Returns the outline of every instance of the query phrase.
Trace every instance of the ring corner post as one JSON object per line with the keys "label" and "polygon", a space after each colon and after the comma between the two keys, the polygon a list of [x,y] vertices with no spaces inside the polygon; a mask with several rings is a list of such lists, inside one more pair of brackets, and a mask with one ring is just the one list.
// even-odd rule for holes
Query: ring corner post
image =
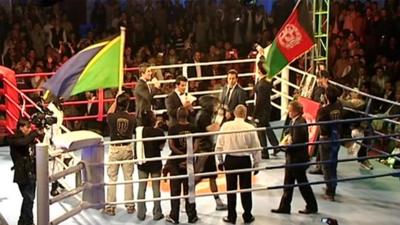
{"label": "ring corner post", "polygon": [[49,161],[48,145],[43,143],[38,143],[40,144],[36,144],[36,163],[37,185],[37,224],[48,225],[50,220],[49,213],[49,170],[48,165],[49,165],[48,161]]}
{"label": "ring corner post", "polygon": [[104,142],[97,145],[93,145],[83,148],[82,155],[82,160],[85,165],[85,170],[84,168],[85,173],[83,174],[86,187],[83,192],[83,201],[93,205],[95,207],[91,207],[98,209],[102,208],[105,201],[104,171]]}

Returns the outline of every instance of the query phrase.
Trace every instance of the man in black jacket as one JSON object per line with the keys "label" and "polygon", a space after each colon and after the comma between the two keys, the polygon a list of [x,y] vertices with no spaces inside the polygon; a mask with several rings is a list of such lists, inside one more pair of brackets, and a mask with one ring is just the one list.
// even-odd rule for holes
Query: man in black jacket
{"label": "man in black jacket", "polygon": [[[332,124],[320,125],[319,141],[333,141],[330,143],[323,143],[319,144],[318,149],[321,159],[321,161],[330,161],[329,163],[325,163],[321,166],[325,181],[331,181],[328,183],[326,183],[326,189],[324,199],[331,201],[334,201],[335,193],[336,195],[337,177],[338,154],[340,147],[340,142],[335,141],[340,139],[341,132],[342,128],[341,124],[331,123]],[[343,118],[343,107],[341,103],[338,99],[338,90],[333,86],[328,86],[325,92],[325,97],[327,101],[327,104],[321,108],[319,110],[317,114],[317,122],[324,121],[332,121],[339,120]]]}
{"label": "man in black jacket", "polygon": [[245,90],[238,84],[238,72],[234,69],[232,69],[228,71],[227,80],[227,84],[223,89],[221,94],[220,97],[221,102],[225,111],[225,114],[224,119],[227,120],[232,120],[234,119],[234,115],[233,113],[236,106],[240,104],[245,105],[245,102],[247,98]]}
{"label": "man in black jacket", "polygon": [[31,124],[28,119],[22,118],[18,120],[16,133],[10,136],[8,140],[10,147],[10,154],[14,165],[12,169],[14,169],[14,182],[18,184],[19,189],[23,198],[21,209],[21,213],[18,221],[18,225],[33,225],[33,207],[35,195],[36,183],[36,170],[34,152],[34,143],[36,138],[43,134],[42,130],[31,131]]}
{"label": "man in black jacket", "polygon": [[160,84],[155,84],[153,89],[150,87],[147,82],[149,82],[152,78],[152,71],[149,64],[145,63],[144,63],[139,66],[139,72],[141,76],[135,88],[134,92],[136,107],[136,114],[138,126],[141,126],[142,116],[144,113],[152,110],[153,97],[158,93],[158,89],[160,88]]}
{"label": "man in black jacket", "polygon": [[188,82],[187,78],[183,76],[179,76],[176,78],[175,85],[175,90],[168,95],[165,101],[166,101],[166,107],[168,115],[169,120],[169,124],[168,124],[170,127],[177,124],[177,112],[178,108],[182,107],[184,108],[189,112],[193,111],[193,108],[191,102],[190,102],[186,93],[187,82]]}
{"label": "man in black jacket", "polygon": [[[267,81],[266,75],[260,72],[257,76],[257,81],[254,87],[255,99],[255,105],[253,115],[254,122],[256,123],[257,127],[263,127],[270,128],[270,123],[269,123],[271,111],[272,110],[271,103],[272,84],[268,79]],[[266,129],[266,131],[258,131],[258,134],[261,146],[264,148],[267,147],[267,143],[266,136],[267,135],[271,145],[278,146],[279,144],[278,140],[274,133],[273,129]],[[264,149],[262,152],[262,159],[269,159],[269,155],[268,150]],[[274,150],[275,155],[278,150]]]}
{"label": "man in black jacket", "polygon": [[[305,144],[302,146],[289,146],[286,150],[286,164],[288,165],[298,163],[303,163],[309,161],[307,141],[308,143],[308,130],[307,126],[299,126],[297,127],[290,127],[288,135],[286,139],[287,140],[285,144]],[[306,170],[308,166],[296,166],[294,167],[289,167],[285,168],[285,172],[284,185],[293,185],[296,180],[298,184],[305,183],[309,183],[306,174]],[[316,200],[310,185],[303,185],[298,187],[306,203],[306,207],[304,210],[300,210],[299,213],[306,214],[317,213],[318,209]],[[302,118],[303,110],[302,105],[296,101],[289,103],[288,110],[289,116],[291,119],[290,125],[294,126],[307,123],[303,117]],[[280,205],[278,209],[272,209],[271,212],[276,213],[281,213],[290,214],[291,204],[293,193],[293,187],[284,187],[284,193],[281,199]]]}

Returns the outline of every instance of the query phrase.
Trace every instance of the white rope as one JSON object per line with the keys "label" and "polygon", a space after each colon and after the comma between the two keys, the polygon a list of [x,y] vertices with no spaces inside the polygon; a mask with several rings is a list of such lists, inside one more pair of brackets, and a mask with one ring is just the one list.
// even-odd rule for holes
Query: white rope
{"label": "white rope", "polygon": [[79,172],[84,169],[84,165],[83,162],[81,162],[76,165],[69,167],[66,169],[60,172],[53,174],[49,176],[49,180],[52,182],[57,180],[65,176],[67,176]]}
{"label": "white rope", "polygon": [[173,68],[188,67],[201,66],[218,65],[227,64],[246,63],[255,63],[256,61],[256,59],[242,59],[238,60],[227,60],[223,61],[205,62],[191,63],[177,64],[169,65],[155,66],[151,66],[151,69],[162,69]]}
{"label": "white rope", "polygon": [[[400,103],[398,102],[393,101],[389,100],[369,94],[353,88],[350,88],[344,85],[331,80],[328,81],[328,82],[334,85],[352,92],[354,92],[369,98],[384,102],[394,105],[400,106]],[[305,72],[298,69],[294,67],[290,66],[289,65],[289,69],[302,74],[305,75],[309,76],[316,77],[316,75]]]}
{"label": "white rope", "polygon": [[50,205],[63,200],[67,198],[71,197],[78,194],[83,191],[86,187],[85,184],[76,188],[65,192],[61,192],[60,194],[50,199],[49,202]]}
{"label": "white rope", "polygon": [[283,83],[285,83],[292,87],[296,89],[300,89],[300,88],[299,86],[292,83],[291,82],[281,78],[282,77],[276,76],[273,77]]}
{"label": "white rope", "polygon": [[[259,151],[263,149],[264,148],[247,148],[249,149],[231,150],[225,150],[222,152],[207,152],[195,153],[194,152],[193,157],[205,156],[214,155],[226,154],[231,153],[239,153],[248,152]],[[173,159],[180,159],[190,157],[192,156],[185,154],[182,155],[166,156],[160,157],[156,157],[146,158],[145,160],[146,162]],[[132,159],[133,160],[129,160],[113,161],[104,163],[104,165],[115,165],[131,163],[135,163],[140,161],[142,160]],[[89,163],[88,163],[88,165],[94,165]]]}
{"label": "white rope", "polygon": [[139,141],[152,141],[157,140],[174,139],[181,138],[198,137],[215,135],[222,134],[228,134],[246,132],[258,131],[262,131],[266,129],[266,127],[258,127],[260,128],[247,129],[235,131],[224,131],[204,132],[192,133],[188,134],[172,135],[156,137],[145,138],[139,139],[122,140],[112,141],[105,141],[104,144],[105,145],[117,144],[128,143]]}
{"label": "white rope", "polygon": [[[290,100],[293,100],[294,98],[277,90],[276,89],[272,89],[272,93],[273,92],[277,94],[279,95],[276,97],[281,97],[282,96]],[[272,101],[272,98],[271,99]]]}

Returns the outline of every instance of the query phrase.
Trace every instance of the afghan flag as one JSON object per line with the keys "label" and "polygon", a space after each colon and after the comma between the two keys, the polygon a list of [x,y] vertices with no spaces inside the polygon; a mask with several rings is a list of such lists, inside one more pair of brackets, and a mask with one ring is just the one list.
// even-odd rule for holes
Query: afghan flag
{"label": "afghan flag", "polygon": [[124,30],[120,35],[112,39],[89,46],[76,54],[59,68],[53,77],[52,77],[44,84],[44,88],[50,91],[54,96],[61,97],[66,99],[71,96],[82,92],[96,90],[102,88],[107,88],[118,87],[122,84],[123,72],[122,68],[123,64]]}
{"label": "afghan flag", "polygon": [[281,71],[286,66],[301,56],[313,47],[314,43],[314,35],[312,25],[312,19],[309,13],[307,0],[299,0],[297,4],[288,18],[280,29],[271,45],[266,48],[264,53],[266,57],[263,65],[267,73],[269,78],[271,78]]}

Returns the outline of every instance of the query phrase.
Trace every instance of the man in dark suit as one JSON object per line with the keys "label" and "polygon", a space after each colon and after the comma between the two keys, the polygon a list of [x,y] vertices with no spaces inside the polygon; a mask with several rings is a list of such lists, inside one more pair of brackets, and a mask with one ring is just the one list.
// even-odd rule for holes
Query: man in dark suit
{"label": "man in dark suit", "polygon": [[145,112],[151,111],[153,98],[157,93],[157,89],[158,90],[160,86],[159,84],[155,84],[153,89],[146,83],[149,82],[152,78],[152,71],[149,64],[145,63],[144,63],[140,65],[139,66],[139,72],[141,76],[135,88],[134,92],[136,107],[136,111],[137,122],[138,126],[141,126],[142,116]]}
{"label": "man in dark suit", "polygon": [[[212,74],[211,70],[209,66],[203,66],[196,64],[202,62],[202,53],[199,51],[195,51],[193,55],[192,59],[188,60],[188,63],[193,63],[198,65],[193,66],[189,66],[187,69],[187,73],[189,78],[198,78],[208,76],[212,76]],[[203,81],[191,81],[190,84],[190,91],[201,91],[209,89],[210,81],[205,80],[201,80]]]}
{"label": "man in dark suit", "polygon": [[232,120],[235,118],[234,117],[233,113],[236,106],[240,104],[245,105],[245,102],[247,98],[245,90],[238,84],[238,72],[234,69],[232,69],[228,71],[227,80],[227,84],[223,89],[221,94],[220,97],[221,102],[225,111],[225,120]]}
{"label": "man in dark suit", "polygon": [[[309,162],[308,147],[306,144],[308,140],[308,126],[300,126],[298,127],[290,127],[289,132],[285,138],[285,144],[305,144],[302,146],[289,146],[286,150],[286,164],[288,165],[298,163]],[[305,183],[309,183],[306,174],[306,170],[308,166],[296,166],[294,167],[289,167],[285,168],[285,172],[284,185],[293,185],[296,180],[298,184]],[[317,213],[318,209],[317,203],[314,194],[310,185],[303,185],[298,187],[306,203],[306,207],[304,210],[300,210],[299,213],[306,214]],[[288,113],[291,120],[290,125],[294,126],[304,124],[306,123],[305,119],[302,117],[303,111],[302,105],[296,101],[292,101],[288,107]],[[271,212],[278,213],[290,214],[291,204],[293,193],[293,187],[284,188],[284,192],[278,209],[272,209]]]}
{"label": "man in dark suit", "polygon": [[[87,116],[91,116],[98,115],[98,102],[94,102],[97,100],[96,93],[95,91],[86,91],[85,94],[86,99],[88,102],[85,114]],[[87,121],[86,122],[86,129],[101,134],[101,124],[98,120],[97,122],[97,118],[92,118]]]}
{"label": "man in dark suit", "polygon": [[[270,121],[270,113],[272,109],[271,104],[272,83],[267,79],[265,73],[261,73],[261,69],[256,78],[257,81],[254,87],[255,100],[255,104],[253,113],[253,117],[254,121],[258,127],[267,127],[266,131],[258,131],[259,139],[262,147],[267,147],[266,133],[270,143],[274,146],[278,146],[279,144],[278,140],[274,133],[273,129],[268,129],[270,126],[269,119]],[[262,159],[269,159],[269,155],[268,150],[264,149],[262,152]],[[274,149],[274,155],[279,151],[276,149]]]}
{"label": "man in dark suit", "polygon": [[186,89],[188,81],[186,77],[182,76],[178,76],[175,81],[175,90],[168,95],[165,101],[166,101],[165,105],[167,110],[169,121],[169,126],[171,126],[176,125],[177,121],[177,112],[178,108],[182,107],[187,109],[188,112],[192,111],[193,109],[191,102],[187,99]]}

